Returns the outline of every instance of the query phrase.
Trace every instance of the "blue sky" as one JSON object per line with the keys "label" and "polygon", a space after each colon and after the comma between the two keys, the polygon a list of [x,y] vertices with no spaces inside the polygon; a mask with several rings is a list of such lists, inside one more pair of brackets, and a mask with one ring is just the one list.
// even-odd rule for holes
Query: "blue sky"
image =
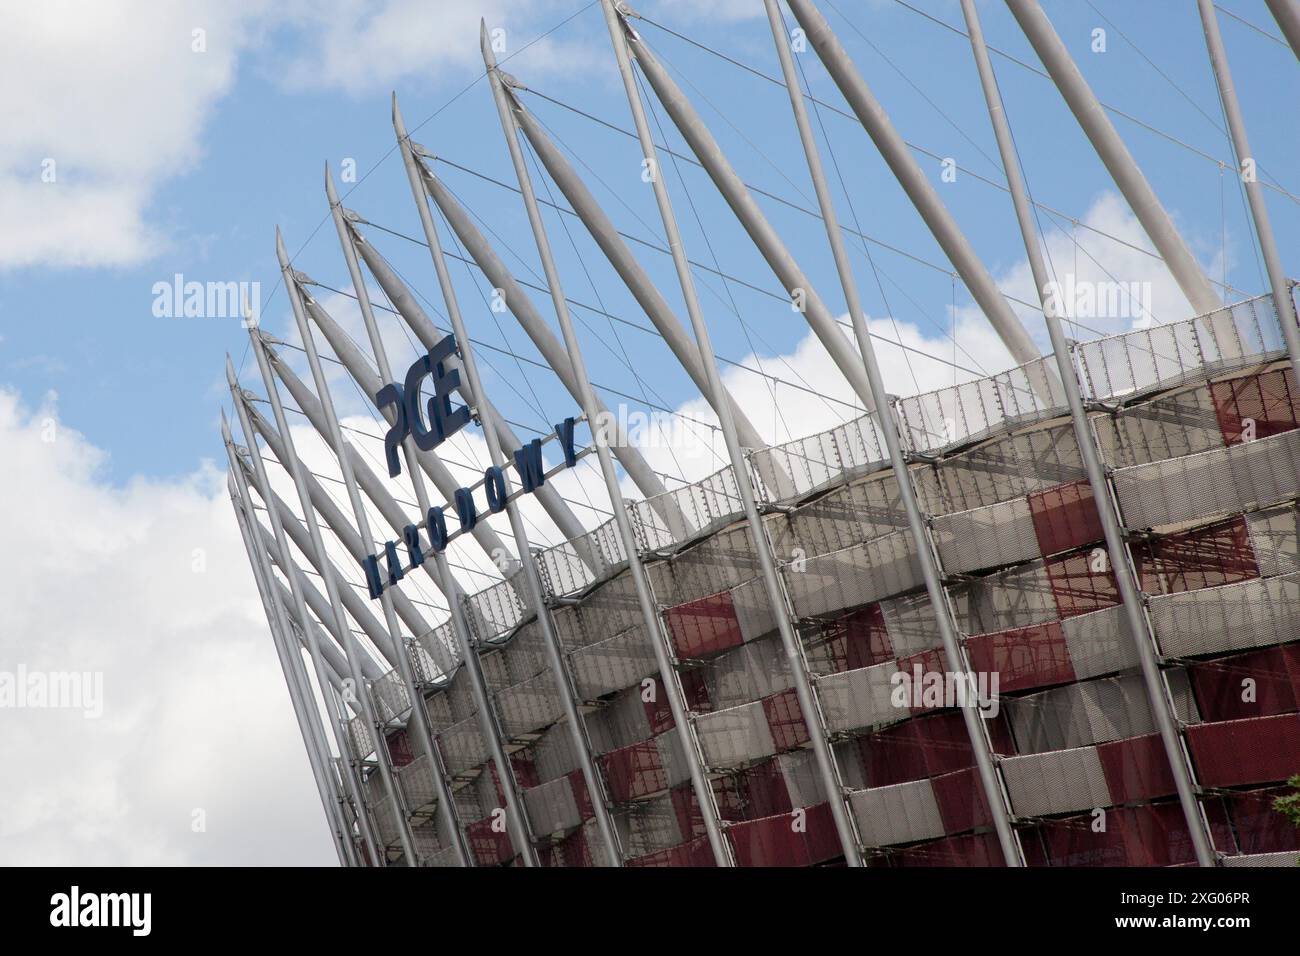
{"label": "blue sky", "polygon": [[[104,718],[37,710],[7,718],[0,758],[30,772],[0,780],[0,859],[72,862],[330,862],[332,855],[225,491],[218,413],[228,402],[222,366],[231,351],[248,387],[261,392],[237,318],[156,318],[152,287],[180,273],[193,282],[261,282],[264,327],[292,340],[272,242],[279,225],[299,269],[335,289],[350,287],[324,202],[323,165],[330,162],[348,206],[388,231],[420,233],[388,118],[395,89],[414,137],[442,159],[434,169],[479,217],[520,279],[541,268],[517,196],[459,168],[514,181],[478,55],[478,17],[506,30],[506,68],[531,89],[522,99],[556,135],[618,227],[654,242],[662,233],[636,142],[544,97],[625,128],[631,125],[598,6],[582,0],[194,2],[47,3],[10,8],[0,39],[0,73],[10,91],[0,141],[0,443],[8,458],[0,480],[0,575],[12,590],[0,607],[0,665],[103,673]],[[1193,3],[1177,0],[1044,0],[1047,13],[1101,99],[1132,116],[1113,121],[1198,258],[1231,299],[1265,291]],[[1025,300],[1034,296],[1007,194],[978,179],[1002,177],[968,42],[927,17],[961,25],[957,0],[822,0],[820,5],[903,136],[918,147],[921,165],[1003,290]],[[828,163],[844,220],[899,251],[849,244],[874,332],[906,340],[918,353],[880,346],[889,389],[902,395],[1010,364],[857,122],[824,110]],[[728,384],[768,439],[811,433],[850,414],[852,395],[702,172],[664,162],[690,256],[744,281],[696,275],[718,355],[794,383],[771,388],[762,376],[726,365]],[[1058,271],[1151,283],[1154,320],[1184,319],[1190,308],[1160,264],[1052,84],[1023,65],[993,57],[1034,198],[1065,215],[1046,238]],[[567,295],[627,321],[574,309],[592,377],[611,406],[646,396],[656,405],[708,419],[695,389],[628,295],[579,224],[546,213]],[[647,23],[640,31],[688,94],[741,175],[757,188],[809,207],[815,204],[784,91]],[[1260,0],[1224,0],[1220,17],[1262,178],[1285,266],[1300,275],[1299,68]],[[576,410],[555,379],[521,360],[537,353],[510,319],[483,306],[483,279],[456,262],[452,270],[472,336],[494,401],[526,436]],[[644,0],[647,16],[765,74],[780,72],[759,0]],[[834,312],[844,307],[820,222],[761,196],[758,202]],[[372,225],[361,229],[422,296],[430,313],[443,308],[426,250]],[[979,2],[988,42],[1034,68],[1039,62],[1002,3]],[[691,478],[718,466],[706,451],[656,450],[653,465]],[[679,315],[685,316],[668,257],[636,246],[637,255]],[[811,52],[799,58],[815,95],[842,108],[842,98]],[[321,291],[320,300],[361,336],[348,300]],[[416,352],[391,325],[393,367],[403,369]],[[354,390],[342,383],[335,396],[349,414],[366,414]],[[1124,331],[1128,318],[1088,320],[1099,331]],[[960,166],[956,182],[941,181],[941,157]],[[1026,327],[1042,343],[1042,319],[1023,309]],[[351,158],[364,180],[348,184],[341,163]],[[1106,52],[1091,52],[1094,29],[1106,29]],[[199,808],[210,822],[200,838],[190,822]],[[41,181],[44,160],[55,160],[56,181]],[[666,141],[684,147],[661,110]]]}
{"label": "blue sky", "polygon": [[[285,300],[277,292],[271,230],[280,224],[301,268],[329,284],[342,287],[347,277],[331,230],[313,233],[325,213],[321,165],[351,157],[368,176],[345,201],[368,218],[411,235],[419,229],[392,142],[389,90],[396,87],[414,127],[476,78],[474,62],[413,61],[409,72],[337,84],[328,76],[286,79],[283,64],[314,60],[320,24],[289,20],[239,49],[228,88],[209,103],[196,130],[192,163],[158,179],[140,213],[157,242],[129,264],[96,268],[38,264],[0,270],[0,378],[31,402],[57,390],[61,416],[109,452],[108,476],[178,475],[219,452],[215,428],[223,351],[243,355],[243,331],[228,318],[168,319],[151,315],[152,285],[179,272],[196,281],[261,281],[269,328],[285,328]],[[996,153],[966,40],[894,3],[840,4],[826,13],[905,137],[986,176],[998,177]],[[1228,156],[1225,138],[1116,33],[1120,29],[1217,123],[1218,107],[1194,8],[1167,0],[1133,4],[1098,1],[1109,26],[1085,3],[1047,3],[1048,12],[1101,98],[1214,157]],[[810,195],[782,91],[651,27],[642,31],[663,60],[707,95],[772,160],[770,165],[684,84],[736,166],[751,183],[795,199],[798,195],[773,164]],[[1001,58],[995,60],[1035,197],[1069,214],[1084,216],[1110,182],[1049,82]],[[511,44],[521,44],[581,9],[554,37],[570,60],[506,65],[540,91],[624,126],[629,125],[598,7],[551,2],[506,22]],[[1223,25],[1257,155],[1288,189],[1300,135],[1293,121],[1299,75],[1290,51],[1226,16]],[[1221,248],[1220,173],[1212,163],[1120,118],[1117,126],[1203,261],[1210,262]],[[943,258],[856,124],[829,113],[825,121],[865,231],[940,264]],[[434,152],[504,180],[513,179],[486,86],[479,82],[415,134]],[[967,175],[940,185],[938,163],[923,156],[923,164],[985,261],[999,276],[1024,258],[1005,195]],[[647,223],[657,225],[648,190],[628,177],[638,159],[635,143],[532,96],[528,105],[594,168],[602,170]],[[953,289],[945,276],[886,252],[876,254],[893,314],[933,337],[949,326]],[[682,4],[645,5],[655,18],[767,73],[778,71],[764,18],[692,17]],[[698,169],[686,169],[722,267],[770,289],[778,288]],[[537,268],[517,198],[453,169],[439,168],[452,188]],[[767,202],[765,208],[833,308],[842,305],[817,222]],[[805,333],[778,301],[733,287],[755,335],[777,352],[788,352]],[[1230,178],[1224,183],[1231,284],[1262,292],[1239,193]],[[661,345],[626,327],[620,333],[663,396],[674,406],[694,394]],[[579,227],[573,235],[610,310],[645,323]],[[1000,3],[981,5],[989,42],[1036,66],[1034,54]],[[705,292],[719,352],[739,360],[754,346],[720,300]],[[423,252],[387,235],[374,240],[430,298],[437,292]],[[1294,274],[1299,220],[1294,203],[1270,192],[1275,228]],[[556,235],[570,296],[592,302],[592,290],[561,232]],[[587,352],[598,382],[629,378],[610,353],[589,337]],[[842,103],[811,54],[802,61],[816,91],[831,103]],[[491,316],[479,307],[468,314],[475,334],[504,345]],[[1229,2],[1223,6],[1275,32],[1262,3]],[[594,187],[620,227],[648,234],[606,191]],[[918,8],[960,25],[957,3],[922,0]],[[680,213],[695,258],[709,253],[686,206]],[[662,288],[677,301],[666,257],[647,255]],[[871,314],[887,312],[874,282],[861,277]],[[501,324],[510,347],[534,354],[506,316]],[[1091,29],[1108,27],[1108,52],[1089,52]],[[547,383],[545,405],[559,409],[565,399]],[[513,394],[499,385],[493,393],[510,414]],[[66,178],[79,176],[80,157],[71,155]],[[223,55],[213,34],[206,57]]]}

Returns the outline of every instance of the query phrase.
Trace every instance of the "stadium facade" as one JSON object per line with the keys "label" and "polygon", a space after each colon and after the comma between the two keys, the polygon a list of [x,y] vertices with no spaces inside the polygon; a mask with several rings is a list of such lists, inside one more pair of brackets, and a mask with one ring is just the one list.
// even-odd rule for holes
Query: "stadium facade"
{"label": "stadium facade", "polygon": [[[634,29],[635,12],[601,0],[649,170],[655,161],[637,78],[653,93],[862,401],[866,414],[797,441],[767,446],[721,382],[664,181],[650,176],[681,284],[689,333],[496,63],[485,37],[484,58],[562,334],[558,338],[393,113],[401,153],[450,323],[438,327],[328,184],[331,214],[372,348],[366,355],[312,295],[313,282],[277,251],[313,381],[299,379],[270,335],[249,330],[264,397],[228,375],[242,444],[225,428],[232,498],[340,862],[346,865],[737,866],[1294,865],[1298,834],[1270,805],[1300,764],[1300,342],[1293,284],[1282,273],[1257,181],[1244,182],[1270,283],[1268,294],[1224,304],[1190,253],[1034,0],[1006,1],[1197,315],[1088,342],[1066,340],[972,2],[962,6],[1053,345],[1041,356],[812,1],[789,0],[795,21],[1019,366],[919,396],[886,395],[799,91],[790,98],[856,335],[846,337],[685,97]],[[695,483],[667,489],[592,389],[522,156],[520,135],[718,416],[731,464]],[[574,400],[575,415],[543,439],[522,441],[485,395],[441,247],[437,217],[495,288]],[[389,424],[386,479],[353,446],[337,418],[322,360],[338,362]],[[587,457],[599,464],[615,517],[587,530],[546,480]],[[463,488],[437,454],[445,436],[478,424],[493,456],[481,482]],[[499,559],[500,580],[466,595],[446,559],[447,545],[461,538]],[[1199,4],[1238,158],[1251,157],[1211,3]],[[336,455],[332,490],[299,457],[286,413],[290,401]],[[391,369],[379,323],[400,323],[429,353],[402,378]],[[531,545],[518,509],[530,495],[568,539],[549,548]],[[779,7],[765,0],[788,88],[799,90]],[[441,621],[403,589],[411,576],[430,582],[446,600]],[[401,473],[420,507],[413,516],[388,479]],[[379,318],[368,298],[371,279],[394,307]],[[642,496],[623,499],[623,476]]]}

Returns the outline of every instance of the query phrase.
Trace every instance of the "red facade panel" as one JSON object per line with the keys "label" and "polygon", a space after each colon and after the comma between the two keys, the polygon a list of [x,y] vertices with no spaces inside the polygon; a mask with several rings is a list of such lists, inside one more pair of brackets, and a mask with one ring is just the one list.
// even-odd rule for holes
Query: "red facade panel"
{"label": "red facade panel", "polygon": [[895,658],[895,653],[887,629],[882,609],[879,604],[872,604],[858,609],[823,625],[823,635],[835,672],[841,672],[874,665]]}
{"label": "red facade panel", "polygon": [[594,808],[582,769],[577,769],[566,774],[576,805],[581,817],[584,821],[594,816]]}
{"label": "red facade panel", "polygon": [[781,867],[808,866],[843,856],[828,803],[805,809],[736,824],[728,829],[738,864],[745,867]]}
{"label": "red facade panel", "polygon": [[707,838],[698,838],[677,846],[645,855],[626,861],[628,867],[710,867],[716,865]]}
{"label": "red facade panel", "polygon": [[[642,700],[651,734],[658,735],[673,729],[675,725],[668,696],[662,689],[660,676],[656,674],[653,679],[655,683],[655,692],[652,700]],[[703,712],[711,709],[704,672],[700,670],[687,670],[679,673],[678,678],[683,691],[687,708],[695,712]]]}
{"label": "red facade panel", "polygon": [[722,592],[698,600],[667,609],[664,613],[666,623],[678,655],[685,658],[696,658],[709,656],[744,642],[730,592]]}
{"label": "red facade panel", "polygon": [[1110,794],[1111,804],[1115,805],[1166,796],[1176,792],[1175,781],[1159,734],[1151,734],[1100,744],[1096,748]]}
{"label": "red facade panel", "polygon": [[790,689],[762,699],[762,705],[776,751],[781,752],[794,749],[809,741],[810,735],[798,702],[796,690]]}
{"label": "red facade panel", "polygon": [[[1195,853],[1180,805],[1176,801],[1135,807],[1118,807],[1104,811],[1104,817],[1097,818],[1091,813],[1042,822],[1034,831],[1021,834],[1029,866],[1170,866],[1195,863]],[[1210,814],[1212,834],[1216,846],[1224,846],[1230,836],[1222,819]],[[1104,824],[1104,829],[1098,830],[1099,821]]]}
{"label": "red facade panel", "polygon": [[503,817],[498,814],[495,818],[491,815],[481,820],[466,825],[466,836],[472,853],[479,866],[494,866],[509,862],[515,855],[509,835],[505,830]]}
{"label": "red facade panel", "polygon": [[979,827],[992,825],[992,818],[976,768],[971,768],[934,777],[930,780],[945,832],[958,833]]}
{"label": "red facade panel", "polygon": [[1234,583],[1258,577],[1259,571],[1244,518],[1235,518],[1177,534],[1167,535],[1140,545],[1134,549],[1134,556],[1143,590],[1150,594],[1169,594]]}
{"label": "red facade panel", "polygon": [[768,760],[750,767],[737,774],[734,779],[736,791],[739,795],[743,813],[742,819],[752,820],[788,812],[794,809],[781,765],[775,760]]}
{"label": "red facade panel", "polygon": [[[872,787],[886,786],[954,772],[974,766],[974,761],[961,712],[951,711],[909,720],[858,739],[867,784]],[[1003,754],[1015,753],[1003,716],[987,721],[995,752]]]}
{"label": "red facade panel", "polygon": [[661,763],[659,751],[655,741],[651,739],[633,744],[605,754],[599,758],[605,773],[605,777],[611,800],[621,803],[662,790],[667,786],[667,774]]}
{"label": "red facade panel", "polygon": [[1042,554],[1051,555],[1103,540],[1104,533],[1089,483],[1085,479],[1033,493],[1027,496],[1037,540]]}
{"label": "red facade panel", "polygon": [[1227,443],[1232,444],[1249,438],[1252,421],[1254,438],[1261,438],[1295,429],[1300,418],[1300,392],[1296,388],[1294,375],[1290,369],[1267,372],[1226,381],[1211,383],[1211,391],[1220,427]]}
{"label": "red facade panel", "polygon": [[1104,549],[1095,549],[1045,561],[1045,565],[1060,616],[1064,618],[1110,607],[1119,603],[1118,588],[1111,570],[1109,556],[1095,553]]}
{"label": "red facade panel", "polygon": [[924,703],[926,699],[920,689],[926,686],[924,682],[932,679],[928,675],[936,675],[942,679],[947,672],[943,650],[936,648],[927,650],[898,659],[898,669],[907,675],[914,690],[909,701],[909,712],[914,715],[929,713],[939,709],[942,705],[928,706]]}
{"label": "red facade panel", "polygon": [[403,729],[391,732],[386,737],[388,749],[393,766],[399,768],[410,764],[416,758],[407,731]]}
{"label": "red facade panel", "polygon": [[971,637],[968,642],[971,665],[977,673],[998,674],[1000,692],[1009,692],[1075,681],[1075,674],[1059,621],[1044,624]]}
{"label": "red facade panel", "polygon": [[1187,739],[1202,784],[1208,786],[1235,786],[1283,781],[1300,770],[1300,714],[1280,715],[1193,725],[1187,729]]}
{"label": "red facade panel", "polygon": [[1300,707],[1300,644],[1291,644],[1195,663],[1188,668],[1200,712],[1204,721],[1216,722],[1296,712]]}
{"label": "red facade panel", "polygon": [[890,860],[891,865],[897,867],[999,867],[1005,864],[995,834],[985,833],[949,837],[913,846],[893,855]]}
{"label": "red facade panel", "polygon": [[1300,831],[1284,815],[1272,808],[1275,798],[1295,792],[1288,788],[1282,787],[1254,791],[1226,793],[1222,797],[1236,837],[1237,853],[1249,854],[1295,851],[1300,852]]}

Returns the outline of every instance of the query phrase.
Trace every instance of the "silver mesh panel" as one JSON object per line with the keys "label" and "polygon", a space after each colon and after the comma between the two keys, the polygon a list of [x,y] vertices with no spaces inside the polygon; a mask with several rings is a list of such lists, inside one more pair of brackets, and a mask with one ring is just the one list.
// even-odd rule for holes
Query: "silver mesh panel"
{"label": "silver mesh panel", "polygon": [[1128,634],[1123,606],[1116,606],[1068,618],[1061,622],[1061,629],[1076,677],[1081,680],[1105,674],[1128,670],[1139,666],[1136,644]]}
{"label": "silver mesh panel", "polygon": [[679,734],[673,731],[657,735],[654,739],[661,766],[665,773],[667,786],[672,787],[687,781],[690,776],[690,768]]}
{"label": "silver mesh panel", "polygon": [[934,518],[933,527],[940,556],[945,571],[956,573],[1019,563],[1037,558],[1041,555],[1028,500],[1022,497],[1013,500]]}
{"label": "silver mesh panel", "polygon": [[707,766],[720,768],[737,766],[774,754],[775,748],[761,700],[744,705],[701,715],[696,719],[697,732]]}
{"label": "silver mesh panel", "polygon": [[606,753],[648,739],[651,731],[644,704],[641,699],[639,685],[627,690],[585,718],[588,732],[594,750],[598,753]]}
{"label": "silver mesh panel", "polygon": [[[888,635],[896,656],[901,658],[940,646],[941,642],[939,635],[936,613],[926,593],[880,601]],[[971,626],[969,594],[959,589],[952,589],[950,593],[957,614],[959,630],[971,634],[978,629]]]}
{"label": "silver mesh panel", "polygon": [[1103,454],[1108,464],[1117,467],[1133,466],[1185,456],[1224,447],[1224,440],[1209,387],[1201,385],[1128,408],[1116,417],[1102,416],[1092,418]]}
{"label": "silver mesh panel", "polygon": [[945,830],[930,780],[921,780],[889,786],[856,791],[849,795],[851,809],[858,826],[863,844],[870,846],[887,846],[943,836]]}
{"label": "silver mesh panel", "polygon": [[1110,806],[1111,801],[1106,778],[1095,747],[1089,746],[1059,751],[1007,758],[1001,761],[1002,771],[1015,813],[1025,816],[1038,816]]}
{"label": "silver mesh panel", "polygon": [[564,714],[554,675],[548,670],[527,680],[498,692],[496,696],[497,709],[502,729],[507,737],[518,737],[551,725]]}
{"label": "silver mesh panel", "polygon": [[899,532],[875,539],[865,544],[807,560],[802,571],[794,570],[798,565],[786,565],[782,570],[795,612],[800,617],[816,616],[872,602],[886,596],[914,589],[921,581],[919,566],[909,534]]}
{"label": "silver mesh panel", "polygon": [[421,754],[408,764],[395,770],[408,810],[414,812],[436,802],[437,793],[433,774],[427,754]]}
{"label": "silver mesh panel", "polygon": [[566,778],[560,778],[523,791],[524,802],[534,833],[540,835],[552,834],[570,830],[580,825],[582,820],[573,792],[572,783]]}
{"label": "silver mesh panel", "polygon": [[890,699],[893,688],[891,677],[899,671],[895,660],[872,666],[817,678],[817,690],[828,730],[847,731],[895,721],[909,715],[909,710],[894,707]]}
{"label": "silver mesh panel", "polygon": [[1232,856],[1223,859],[1223,865],[1229,867],[1295,867],[1300,864],[1300,852],[1294,851]]}
{"label": "silver mesh panel", "polygon": [[1243,650],[1295,640],[1300,629],[1300,572],[1288,575],[1156,597],[1150,600],[1150,618],[1162,651],[1169,656],[1190,656]]}
{"label": "silver mesh panel", "polygon": [[488,757],[488,749],[478,729],[478,719],[476,715],[460,721],[439,734],[439,746],[443,756],[444,766],[449,774],[457,774],[483,763]]}
{"label": "silver mesh panel", "polygon": [[744,641],[753,641],[777,630],[777,617],[768,598],[766,588],[761,578],[755,578],[734,588],[731,593],[734,610]]}
{"label": "silver mesh panel", "polygon": [[[1181,523],[1196,518],[1223,513],[1237,514],[1251,505],[1268,505],[1300,494],[1300,429],[1264,438],[1186,457],[1116,471],[1115,482],[1126,527],[1139,529]],[[1176,495],[1169,494],[1170,487],[1179,489]]]}
{"label": "silver mesh panel", "polygon": [[1300,517],[1296,504],[1292,504],[1247,515],[1246,520],[1250,539],[1261,577],[1270,577],[1300,571],[1300,550],[1297,533]]}
{"label": "silver mesh panel", "polygon": [[798,807],[816,806],[827,799],[821,783],[820,773],[817,768],[813,752],[809,748],[779,755],[774,759],[781,771],[782,777],[793,806]]}
{"label": "silver mesh panel", "polygon": [[1020,753],[1038,753],[1070,749],[1150,733],[1155,730],[1141,676],[1134,674],[1105,678],[1064,686],[1040,693],[1002,701],[1010,720]]}
{"label": "silver mesh panel", "polygon": [[975,617],[979,625],[977,633],[987,633],[1023,627],[1055,620],[1059,614],[1050,579],[1042,561],[980,579],[974,586]]}
{"label": "silver mesh panel", "polygon": [[678,814],[670,796],[666,794],[636,803],[626,815],[625,853],[627,857],[632,858],[676,846],[684,842],[685,838],[680,829]]}
{"label": "silver mesh panel", "polygon": [[350,720],[348,724],[349,736],[358,758],[363,758],[374,751],[375,747],[373,735],[363,715],[357,715]]}
{"label": "silver mesh panel", "polygon": [[606,640],[579,648],[570,655],[570,667],[578,694],[583,700],[591,700],[630,686],[658,671],[655,655],[642,627],[636,626]]}
{"label": "silver mesh panel", "polygon": [[711,661],[706,676],[710,700],[714,708],[723,709],[765,697],[794,686],[788,659],[778,638],[773,637],[746,644],[723,653]]}
{"label": "silver mesh panel", "polygon": [[540,781],[551,781],[562,777],[580,767],[580,763],[575,744],[567,722],[559,722],[545,731],[530,750],[534,769]]}

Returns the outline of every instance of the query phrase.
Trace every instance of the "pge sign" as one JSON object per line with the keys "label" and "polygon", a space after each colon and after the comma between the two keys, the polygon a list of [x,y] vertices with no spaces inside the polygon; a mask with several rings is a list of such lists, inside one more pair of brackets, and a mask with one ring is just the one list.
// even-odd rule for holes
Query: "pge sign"
{"label": "pge sign", "polygon": [[[460,370],[446,368],[445,361],[457,352],[455,338],[449,334],[410,367],[402,384],[388,383],[374,397],[379,408],[394,407],[394,421],[385,437],[385,454],[390,477],[400,476],[402,467],[399,449],[409,435],[419,449],[429,452],[470,423],[472,417],[468,406],[452,404],[453,395],[461,388]],[[458,532],[449,532],[444,506],[431,507],[423,519],[432,549],[443,552],[454,533],[473,531],[482,512],[475,500],[473,487],[456,488],[451,507],[459,524]],[[389,541],[385,545],[385,573],[381,575],[378,555],[368,555],[362,563],[371,599],[379,598],[386,587],[404,578],[403,562],[398,552],[399,542]],[[542,439],[537,438],[513,451],[512,456],[521,494],[533,492],[545,483],[546,473],[542,455]],[[483,471],[483,480],[474,486],[484,488],[488,515],[504,510],[510,499],[503,469],[492,465]],[[572,467],[578,459],[574,436],[576,420],[571,417],[556,425],[554,433],[562,451],[565,467]],[[421,566],[425,560],[417,523],[403,528],[403,542],[411,568]],[[424,379],[430,379],[434,393],[421,408]]]}

